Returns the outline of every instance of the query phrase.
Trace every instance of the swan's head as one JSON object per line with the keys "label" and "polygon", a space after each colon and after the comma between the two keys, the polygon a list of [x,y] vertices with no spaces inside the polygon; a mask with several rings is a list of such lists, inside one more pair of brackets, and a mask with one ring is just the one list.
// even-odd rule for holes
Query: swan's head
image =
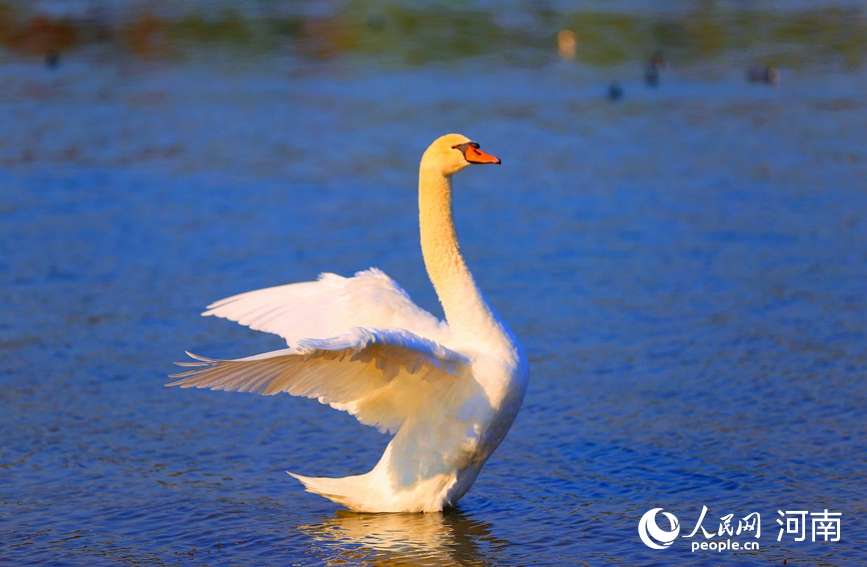
{"label": "swan's head", "polygon": [[446,176],[450,176],[472,164],[501,164],[500,159],[479,149],[479,144],[460,134],[447,134],[434,141],[428,148],[423,155],[421,163],[422,168],[430,167],[435,169]]}

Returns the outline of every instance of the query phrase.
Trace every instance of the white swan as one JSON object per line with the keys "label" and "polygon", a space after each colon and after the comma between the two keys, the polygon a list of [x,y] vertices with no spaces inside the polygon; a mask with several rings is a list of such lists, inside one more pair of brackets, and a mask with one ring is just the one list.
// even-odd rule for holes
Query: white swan
{"label": "white swan", "polygon": [[286,338],[290,348],[235,360],[217,360],[191,355],[197,362],[176,363],[194,369],[173,376],[173,385],[273,395],[280,392],[313,398],[354,415],[361,422],[395,434],[377,465],[367,474],[337,478],[312,478],[290,473],[311,491],[360,512],[432,512],[453,504],[469,490],[482,467],[509,430],[522,402],[528,382],[528,362],[520,343],[481,294],[461,254],[453,221],[451,176],[471,164],[501,163],[463,135],[451,134],[438,138],[422,155],[419,178],[419,196],[421,247],[427,271],[443,307],[447,322],[442,322],[414,304],[406,293],[384,273],[373,268],[349,278],[324,273],[318,280],[247,292],[212,304],[203,315],[213,315]]}

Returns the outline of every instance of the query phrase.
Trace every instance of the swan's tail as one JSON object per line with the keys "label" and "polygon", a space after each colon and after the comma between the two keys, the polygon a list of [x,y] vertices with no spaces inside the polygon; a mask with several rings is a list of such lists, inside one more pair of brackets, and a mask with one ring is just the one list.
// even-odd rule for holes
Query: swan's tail
{"label": "swan's tail", "polygon": [[355,511],[366,511],[365,498],[369,493],[368,475],[358,475],[339,478],[307,477],[287,471],[288,474],[303,483],[308,492],[315,493]]}

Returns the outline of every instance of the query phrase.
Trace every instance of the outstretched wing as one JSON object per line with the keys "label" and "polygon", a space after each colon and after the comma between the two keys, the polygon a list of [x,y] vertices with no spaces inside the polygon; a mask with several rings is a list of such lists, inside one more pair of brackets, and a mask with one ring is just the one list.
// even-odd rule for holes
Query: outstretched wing
{"label": "outstretched wing", "polygon": [[444,344],[450,335],[448,325],[414,304],[407,293],[382,271],[373,268],[348,278],[328,273],[321,275],[318,281],[291,284],[252,291],[227,298],[211,304],[203,315],[212,315],[235,321],[252,329],[276,334],[284,338],[291,347],[307,339],[323,339],[337,336],[354,327],[385,329],[390,328],[403,328],[416,335]]}
{"label": "outstretched wing", "polygon": [[194,387],[272,395],[281,392],[312,398],[353,415],[362,423],[393,432],[430,396],[443,391],[469,373],[470,361],[463,355],[403,329],[354,328],[339,336],[328,339],[307,339],[299,341],[296,347],[235,360],[215,360],[190,354],[197,362],[175,363],[193,370],[169,376],[179,379],[168,386]]}

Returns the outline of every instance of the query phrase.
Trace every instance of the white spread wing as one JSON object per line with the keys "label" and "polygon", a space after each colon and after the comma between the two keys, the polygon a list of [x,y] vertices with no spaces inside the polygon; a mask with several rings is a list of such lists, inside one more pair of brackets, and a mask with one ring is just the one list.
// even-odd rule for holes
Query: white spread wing
{"label": "white spread wing", "polygon": [[271,395],[281,392],[312,398],[353,415],[362,423],[393,432],[430,396],[443,391],[469,373],[470,362],[466,357],[435,342],[402,329],[353,328],[343,334],[329,339],[308,339],[299,341],[296,347],[235,360],[215,360],[189,354],[199,362],[175,363],[194,369],[170,376],[180,379],[167,385],[255,393]]}
{"label": "white spread wing", "polygon": [[291,347],[306,339],[324,339],[337,336],[353,327],[405,329],[416,335],[446,344],[450,335],[448,325],[414,304],[407,293],[382,271],[373,268],[348,278],[328,273],[321,275],[318,281],[290,284],[243,293],[213,303],[203,315],[212,315],[235,321],[252,329],[276,334],[284,338]]}

